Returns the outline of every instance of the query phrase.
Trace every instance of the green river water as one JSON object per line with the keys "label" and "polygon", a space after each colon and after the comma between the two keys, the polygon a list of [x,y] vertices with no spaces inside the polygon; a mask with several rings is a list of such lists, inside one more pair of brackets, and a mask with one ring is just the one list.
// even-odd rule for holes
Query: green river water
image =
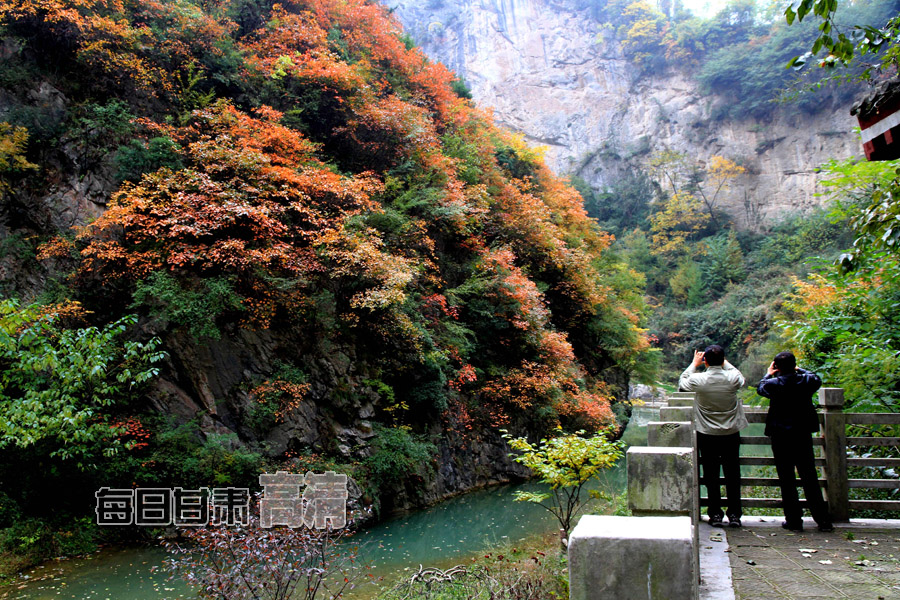
{"label": "green river water", "polygon": [[[513,502],[512,495],[515,490],[540,489],[538,484],[526,483],[479,490],[444,501],[432,507],[381,523],[354,536],[354,543],[361,545],[360,557],[386,585],[422,564],[426,566],[448,567],[465,561],[496,545],[511,544],[537,534],[547,533],[555,530],[555,519],[544,509],[532,504]],[[13,586],[0,592],[0,598],[39,600],[61,599],[150,600],[190,598],[196,597],[180,580],[169,581],[165,573],[155,570],[166,556],[162,549],[153,547],[107,548],[87,557],[48,562],[23,574]],[[658,410],[638,407],[623,439],[629,446],[646,444],[646,422],[658,418]],[[625,490],[624,458],[619,465],[605,473],[597,488],[611,492]],[[370,598],[378,589],[369,584],[349,594],[347,598]]]}

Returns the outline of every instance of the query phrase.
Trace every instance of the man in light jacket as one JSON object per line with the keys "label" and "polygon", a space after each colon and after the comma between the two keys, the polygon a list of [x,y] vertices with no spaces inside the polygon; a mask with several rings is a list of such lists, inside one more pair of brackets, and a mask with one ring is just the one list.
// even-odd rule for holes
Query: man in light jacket
{"label": "man in light jacket", "polygon": [[[723,527],[723,516],[720,486],[720,467],[724,474],[728,506],[727,511],[728,524],[732,527],[740,527],[742,512],[740,497],[739,431],[748,425],[741,402],[737,396],[737,392],[746,382],[740,371],[724,359],[724,349],[718,345],[711,345],[703,352],[695,351],[693,361],[681,375],[679,381],[679,390],[696,393],[693,408],[693,419],[696,432],[700,463],[703,473],[702,482],[706,485],[709,502],[707,512],[710,524],[716,527]],[[706,365],[706,370],[701,372],[696,371],[702,363]]]}

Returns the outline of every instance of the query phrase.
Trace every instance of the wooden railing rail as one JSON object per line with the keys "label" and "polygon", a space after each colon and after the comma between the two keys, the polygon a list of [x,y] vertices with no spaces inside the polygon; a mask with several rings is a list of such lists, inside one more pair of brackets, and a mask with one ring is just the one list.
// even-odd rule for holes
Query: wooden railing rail
{"label": "wooden railing rail", "polygon": [[[843,413],[844,396],[842,388],[822,388],[819,393],[819,401],[823,411],[819,415],[822,431],[821,437],[813,437],[813,446],[822,447],[823,457],[815,459],[816,467],[824,467],[825,477],[818,480],[824,488],[833,520],[848,521],[850,509],[867,509],[900,511],[900,500],[850,500],[849,489],[900,489],[900,479],[849,479],[848,468],[854,466],[879,468],[900,467],[900,458],[847,456],[847,447],[900,447],[900,437],[857,436],[847,437],[847,425],[900,425],[900,413]],[[742,498],[742,506],[777,508],[782,506],[780,498]],[[763,477],[741,477],[741,486],[778,487],[778,479]],[[770,456],[741,456],[740,465],[774,466],[774,459]],[[742,445],[766,446],[771,444],[767,436],[742,436],[741,441]],[[745,410],[749,423],[765,423],[766,410]],[[700,506],[706,506],[708,502],[706,497],[700,497]]]}

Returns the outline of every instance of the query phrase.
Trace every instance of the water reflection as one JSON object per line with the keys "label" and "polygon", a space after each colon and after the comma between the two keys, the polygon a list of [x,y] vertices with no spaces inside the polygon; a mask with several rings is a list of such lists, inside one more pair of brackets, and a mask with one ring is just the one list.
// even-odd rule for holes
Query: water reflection
{"label": "water reflection", "polygon": [[165,574],[151,571],[153,566],[160,565],[166,554],[161,548],[151,547],[105,549],[88,557],[47,562],[23,574],[29,579],[24,579],[1,594],[0,598],[41,600],[58,599],[136,600],[147,600],[196,598],[196,594],[180,581],[168,582]]}

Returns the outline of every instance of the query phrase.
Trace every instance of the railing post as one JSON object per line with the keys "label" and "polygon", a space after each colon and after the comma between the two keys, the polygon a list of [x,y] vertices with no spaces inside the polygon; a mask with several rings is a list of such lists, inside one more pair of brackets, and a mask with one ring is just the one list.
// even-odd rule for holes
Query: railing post
{"label": "railing post", "polygon": [[847,460],[846,417],[843,412],[844,398],[844,392],[842,388],[820,388],[819,393],[819,401],[824,410],[824,437],[826,492],[831,518],[836,522],[845,522],[849,520],[849,498]]}
{"label": "railing post", "polygon": [[700,563],[699,525],[701,520],[700,505],[700,495],[699,454],[697,442],[697,431],[692,427],[691,432],[692,464],[692,477],[693,481],[692,500],[692,507],[691,514],[693,530],[694,550],[694,560],[696,580],[698,589],[701,582]]}

